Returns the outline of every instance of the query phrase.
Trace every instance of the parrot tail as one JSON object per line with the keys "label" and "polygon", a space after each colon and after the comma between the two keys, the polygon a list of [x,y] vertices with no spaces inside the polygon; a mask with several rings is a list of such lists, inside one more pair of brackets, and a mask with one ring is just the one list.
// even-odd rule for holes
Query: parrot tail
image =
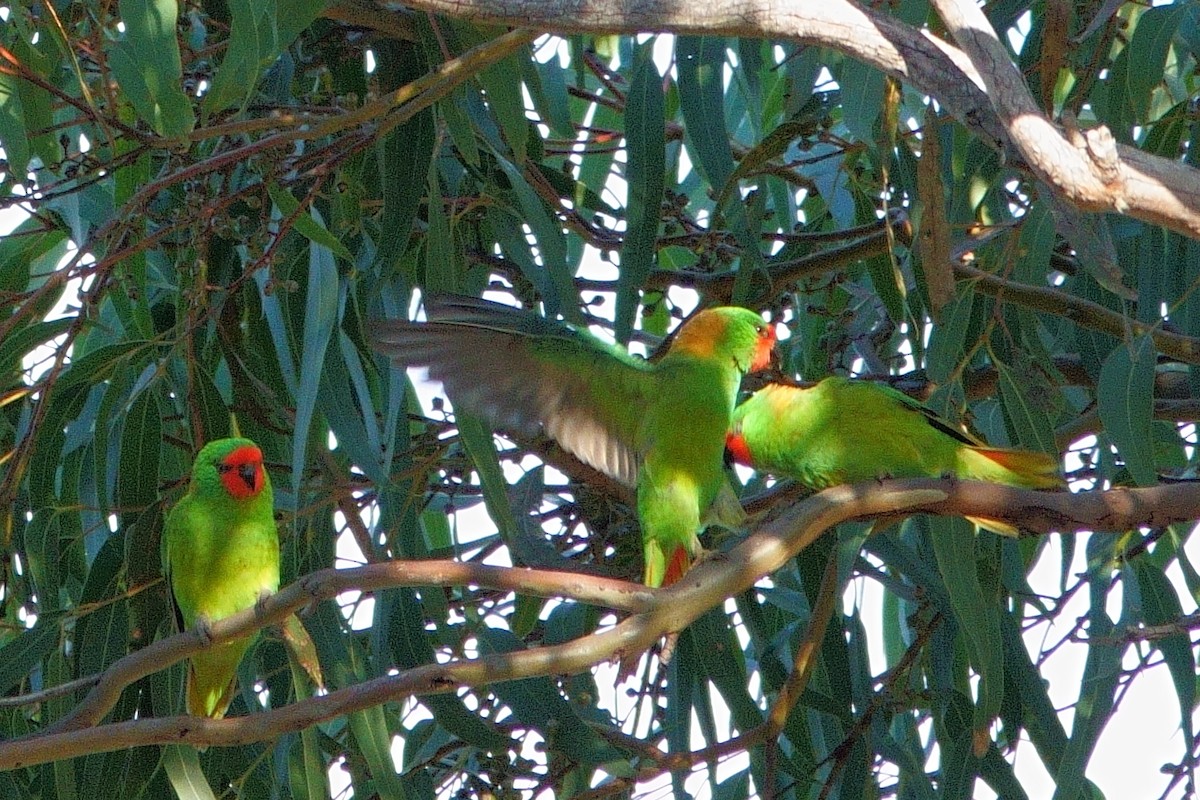
{"label": "parrot tail", "polygon": [[667,564],[662,583],[662,586],[669,586],[681,579],[691,566],[691,558],[686,548],[681,546],[674,549]]}
{"label": "parrot tail", "polygon": [[185,707],[188,714],[216,719],[223,718],[235,695],[238,665],[248,646],[250,640],[236,640],[229,643],[218,645],[205,652],[194,655],[189,662],[185,693]]}
{"label": "parrot tail", "polygon": [[989,518],[972,516],[965,518],[977,526],[991,531],[999,535],[1011,538],[1020,538],[1020,529],[1009,523],[1001,520]]}
{"label": "parrot tail", "polygon": [[959,477],[1003,484],[1022,488],[1039,489],[1063,489],[1066,485],[1057,459],[1043,452],[1026,450],[990,447],[970,447],[963,450]]}
{"label": "parrot tail", "polygon": [[[1066,487],[1057,459],[1045,453],[1036,451],[982,446],[963,448],[960,477],[1003,484],[1020,488],[1041,489],[1062,489]],[[1019,537],[1020,529],[1011,523],[991,518],[969,517],[970,521],[981,527],[1007,537]]]}

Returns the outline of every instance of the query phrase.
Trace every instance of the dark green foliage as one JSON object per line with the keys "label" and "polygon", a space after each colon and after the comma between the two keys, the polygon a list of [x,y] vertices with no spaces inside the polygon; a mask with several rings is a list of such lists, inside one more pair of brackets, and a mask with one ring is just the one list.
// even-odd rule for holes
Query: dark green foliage
{"label": "dark green foliage", "polygon": [[[803,381],[850,371],[889,381],[998,443],[1061,452],[1075,487],[1143,486],[1195,475],[1200,353],[1200,249],[1194,240],[1127,216],[1080,213],[980,133],[987,125],[938,97],[939,153],[929,181],[919,127],[935,110],[921,92],[842,50],[714,33],[672,39],[590,35],[553,40],[366,2],[9,4],[0,31],[0,207],[17,209],[0,243],[0,688],[5,701],[92,676],[173,631],[157,565],[159,529],[199,445],[237,430],[262,444],[277,494],[285,584],[332,565],[356,543],[369,563],[405,558],[505,563],[637,580],[639,539],[629,497],[537,441],[497,446],[483,421],[421,409],[408,379],[368,347],[375,321],[408,315],[415,292],[506,290],[521,303],[653,351],[693,303],[745,302],[789,324],[781,364]],[[1134,763],[1145,797],[1196,790],[1186,762],[1195,751],[1196,649],[1186,632],[1200,577],[1186,550],[1192,526],[1015,541],[974,533],[962,519],[920,517],[869,534],[866,522],[846,523],[769,578],[702,614],[676,641],[673,661],[616,688],[612,668],[557,670],[374,705],[259,741],[199,751],[175,744],[103,750],[0,773],[2,798],[325,797],[330,770],[360,798],[654,795],[805,798],[917,797],[1043,796],[1023,783],[1020,759],[1039,761],[1063,799],[1115,796],[1088,768],[1130,681],[1168,679],[1179,703],[1158,710],[1182,731],[1153,763]],[[1190,168],[1200,162],[1195,106],[1200,19],[1196,6],[1008,1],[987,4],[995,26],[1029,26],[1018,60],[1038,101],[1110,129],[1119,141]],[[437,663],[482,658],[495,668],[612,627],[613,612],[595,605],[462,583],[389,589],[318,605],[304,619],[332,693]],[[243,663],[235,716],[315,702],[310,677],[271,631]],[[180,665],[127,685],[104,722],[151,722],[178,712]],[[0,707],[0,755],[19,737],[47,732],[88,693],[85,686]],[[924,264],[905,215],[931,203],[921,192],[941,191],[955,264]],[[1083,676],[1064,689],[1048,651],[1066,635],[1079,639]],[[875,11],[916,27],[935,20],[925,0],[900,0]],[[954,266],[954,296],[932,315],[928,281]],[[883,597],[868,610],[840,601],[847,586]],[[712,529],[704,544],[722,550],[741,534]],[[522,461],[529,449],[567,475]],[[1149,624],[1163,636],[1127,646]]]}

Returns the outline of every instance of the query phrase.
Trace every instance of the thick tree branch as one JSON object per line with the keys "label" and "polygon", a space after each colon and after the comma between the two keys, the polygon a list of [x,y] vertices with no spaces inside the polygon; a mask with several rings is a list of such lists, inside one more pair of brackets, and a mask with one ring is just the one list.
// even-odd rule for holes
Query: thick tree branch
{"label": "thick tree branch", "polygon": [[1081,132],[1070,120],[1065,133],[1042,114],[1023,77],[981,9],[973,0],[932,0],[950,32],[981,75],[993,108],[1008,132],[1012,148],[1039,178],[1051,186],[1058,194],[1081,209],[1095,212],[1117,211],[1192,237],[1200,237],[1200,173],[1176,162],[1143,153],[1133,148],[1119,146],[1105,126]]}
{"label": "thick tree branch", "polygon": [[476,21],[530,27],[564,33],[612,33],[665,32],[781,39],[832,48],[877,68],[937,100],[955,118],[992,145],[1006,152],[1011,163],[1026,162],[1033,173],[1082,210],[1119,212],[1200,239],[1200,172],[1183,164],[1115,143],[1106,129],[1064,132],[1040,113],[1014,65],[977,6],[967,0],[938,0],[938,10],[959,39],[963,51],[882,12],[845,0],[828,0],[818,3],[801,0],[723,0],[707,3],[660,3],[653,0],[603,0],[565,5],[557,0],[410,0],[409,7]]}
{"label": "thick tree branch", "polygon": [[703,3],[663,3],[652,0],[601,0],[585,3],[565,3],[554,0],[410,0],[408,7],[474,21],[529,27],[561,33],[619,33],[664,32],[782,39],[840,50],[940,99],[961,121],[992,142],[1003,142],[1007,136],[982,89],[984,84],[967,58],[958,49],[882,13],[846,0],[822,2],[754,0],[720,0]]}
{"label": "thick tree branch", "polygon": [[369,591],[386,587],[472,583],[534,594],[564,596],[636,612],[617,626],[561,645],[418,667],[260,713],[220,720],[182,716],[133,720],[88,728],[110,711],[121,691],[132,682],[204,648],[199,635],[188,633],[168,637],[122,659],[112,666],[78,709],[48,732],[0,744],[0,771],[88,754],[151,744],[235,745],[265,740],[384,702],[527,677],[577,673],[608,660],[644,650],[666,634],[683,629],[702,614],[776,570],[835,525],[848,520],[906,513],[928,513],[981,516],[1011,520],[1032,531],[1124,531],[1145,526],[1155,527],[1200,518],[1200,484],[1181,484],[1078,494],[1031,491],[984,483],[920,479],[835,487],[798,503],[761,527],[728,554],[705,560],[670,588],[659,590],[578,575],[434,562],[395,562],[345,570],[324,570],[295,582],[260,606],[213,624],[213,641],[226,641],[278,621],[315,598],[328,598],[353,587]]}

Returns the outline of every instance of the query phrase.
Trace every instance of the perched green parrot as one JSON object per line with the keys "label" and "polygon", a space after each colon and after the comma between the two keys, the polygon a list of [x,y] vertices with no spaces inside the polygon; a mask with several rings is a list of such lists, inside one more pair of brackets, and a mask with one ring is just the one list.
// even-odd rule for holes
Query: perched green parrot
{"label": "perched green parrot", "polygon": [[[261,598],[278,590],[280,557],[271,486],[259,447],[249,439],[229,438],[210,442],[201,449],[194,462],[187,492],[166,516],[162,539],[162,565],[185,629],[203,626],[255,605]],[[191,658],[187,679],[186,711],[194,716],[223,717],[234,695],[237,667],[255,637],[248,637],[209,648]]]}
{"label": "perched green parrot", "polygon": [[[736,408],[725,445],[736,462],[780,476],[792,478],[814,492],[839,484],[887,478],[939,477],[948,476],[1036,489],[1056,489],[1066,486],[1055,459],[1041,452],[992,447],[959,430],[907,395],[882,384],[831,376],[808,388],[770,383]],[[1016,535],[1016,528],[1000,520],[971,518],[978,524],[1003,535]]]}
{"label": "perched green parrot", "polygon": [[648,363],[575,327],[496,303],[467,297],[425,297],[426,322],[387,321],[374,329],[376,347],[404,365],[428,367],[430,377],[443,383],[451,399],[463,409],[479,414],[501,429],[524,435],[546,434],[584,462],[636,490],[645,559],[644,583],[653,587],[673,583],[683,575],[701,550],[698,537],[727,482],[723,468],[723,444],[743,375],[769,365],[775,340],[774,328],[753,311],[734,307],[709,308],[692,316],[679,328],[663,358]]}

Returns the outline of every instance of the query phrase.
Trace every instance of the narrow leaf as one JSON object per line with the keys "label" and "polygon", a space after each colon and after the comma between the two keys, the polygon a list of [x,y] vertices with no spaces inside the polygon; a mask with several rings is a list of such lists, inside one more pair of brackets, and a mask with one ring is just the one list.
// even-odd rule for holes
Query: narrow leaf
{"label": "narrow leaf", "polygon": [[164,747],[162,764],[179,800],[215,800],[215,796],[204,775],[200,765],[197,751],[189,745],[169,745]]}
{"label": "narrow leaf", "polygon": [[294,229],[313,243],[329,249],[332,253],[348,262],[353,263],[354,258],[347,248],[323,225],[307,212],[299,210],[299,202],[286,190],[276,184],[268,184],[268,191],[283,220],[290,220]]}
{"label": "narrow leaf", "polygon": [[183,90],[181,58],[176,33],[179,6],[176,0],[121,0],[119,7],[126,34],[110,52],[108,62],[120,89],[129,99],[140,117],[161,136],[171,138],[185,136],[195,127],[195,117],[190,100]]}
{"label": "narrow leaf", "polygon": [[652,42],[637,49],[626,110],[626,142],[628,157],[626,172],[628,195],[626,210],[627,227],[621,252],[621,268],[618,282],[614,333],[620,343],[629,343],[641,289],[656,260],[656,244],[662,211],[665,182],[665,144],[664,101],[660,77],[654,64]]}
{"label": "narrow leaf", "polygon": [[1157,481],[1153,447],[1153,392],[1156,358],[1156,352],[1150,335],[1142,335],[1115,347],[1102,366],[1096,392],[1099,416],[1117,448],[1130,474],[1138,485],[1151,485]]}
{"label": "narrow leaf", "polygon": [[331,250],[313,242],[309,249],[309,265],[298,392],[296,398],[296,419],[294,436],[292,469],[293,489],[298,497],[302,489],[309,430],[317,402],[318,390],[327,347],[338,317],[338,274]]}

